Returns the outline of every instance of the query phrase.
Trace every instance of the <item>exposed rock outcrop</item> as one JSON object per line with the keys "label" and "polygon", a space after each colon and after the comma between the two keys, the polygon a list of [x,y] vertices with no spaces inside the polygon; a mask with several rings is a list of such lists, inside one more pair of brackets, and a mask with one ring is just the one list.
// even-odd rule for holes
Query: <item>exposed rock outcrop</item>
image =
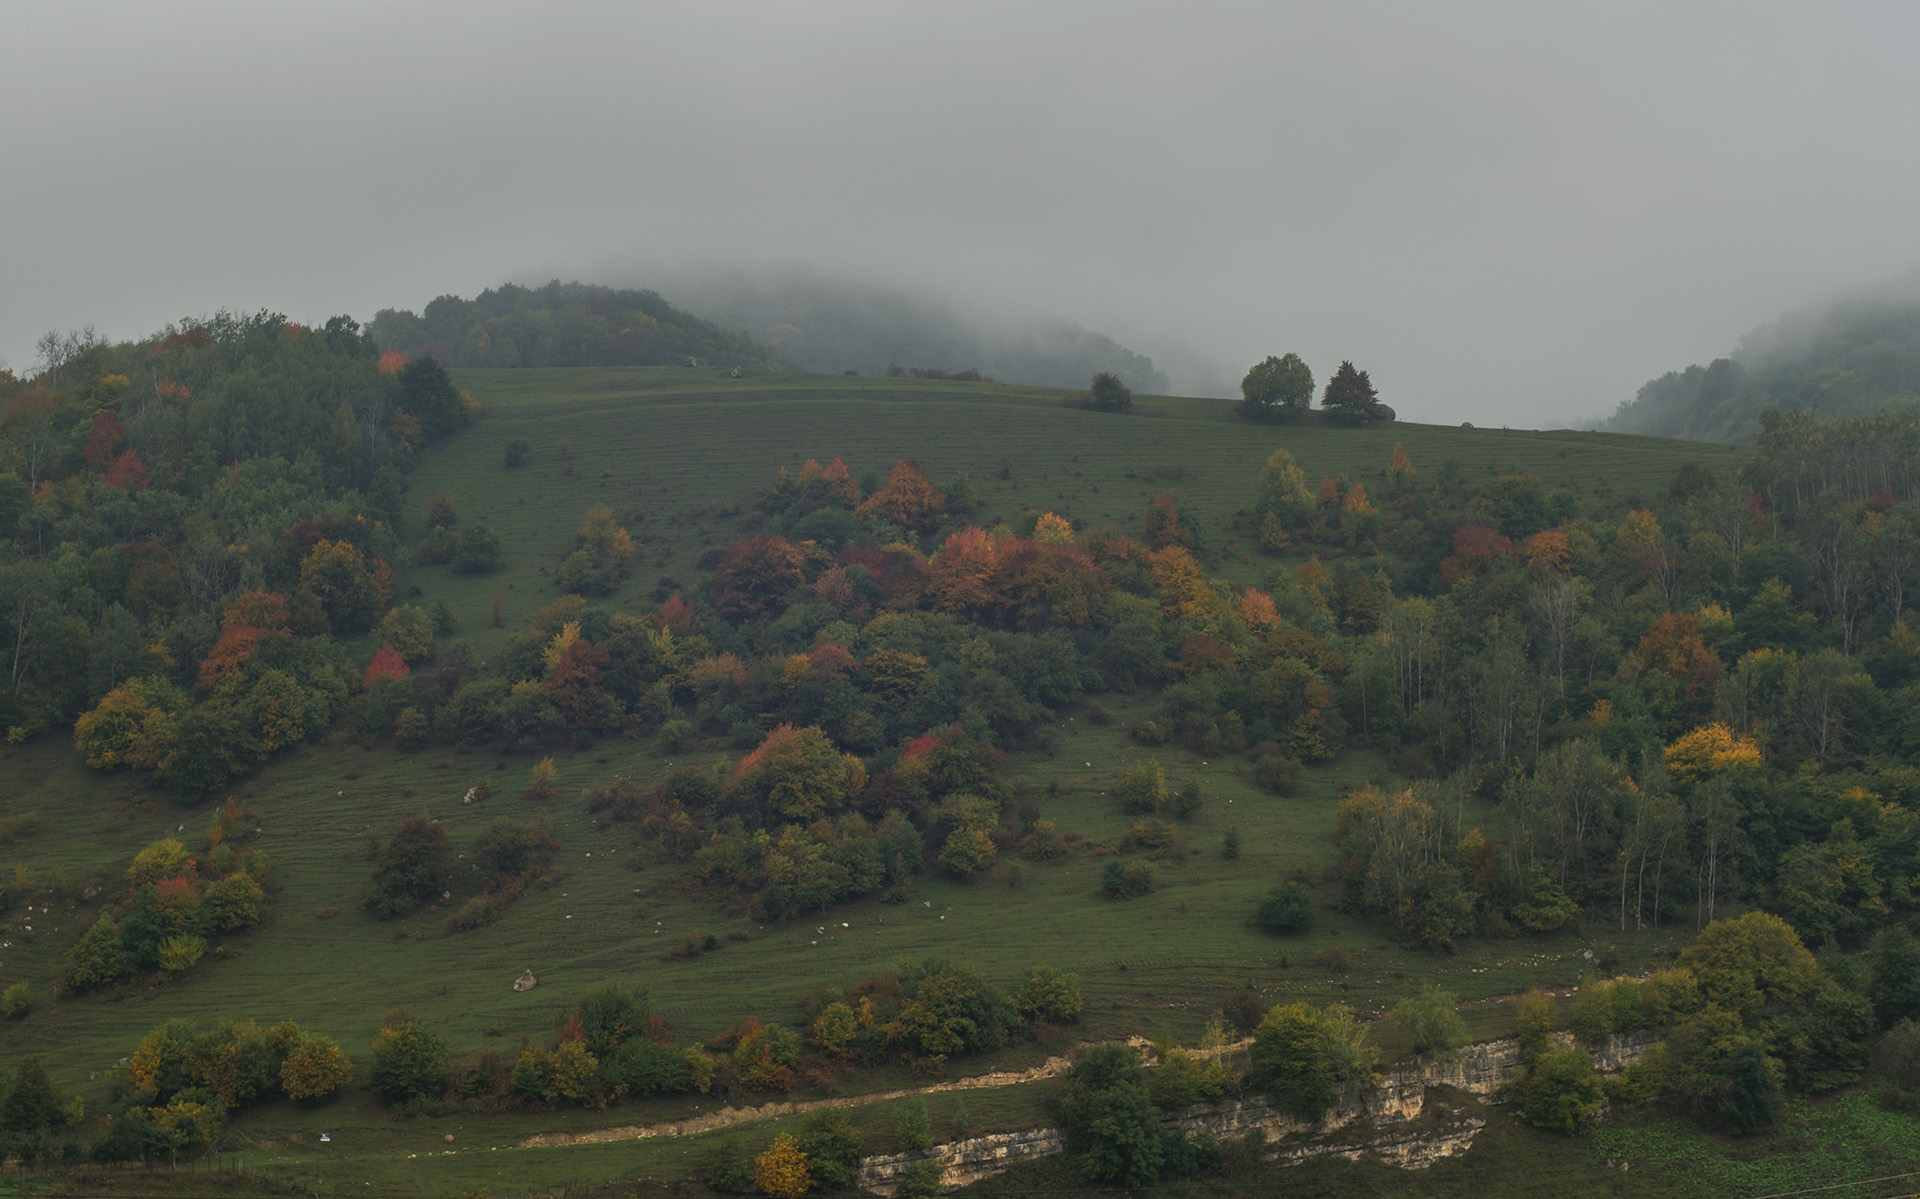
{"label": "exposed rock outcrop", "polygon": [[[1502,1090],[1523,1068],[1517,1040],[1480,1042],[1439,1060],[1423,1062],[1385,1075],[1375,1087],[1345,1089],[1323,1119],[1311,1123],[1278,1111],[1262,1096],[1186,1109],[1166,1117],[1167,1126],[1187,1131],[1206,1129],[1222,1140],[1255,1135],[1272,1147],[1275,1159],[1292,1164],[1317,1157],[1370,1158],[1409,1169],[1425,1168],[1437,1160],[1467,1151],[1485,1122],[1475,1101],[1502,1102]],[[955,1189],[1004,1170],[1016,1161],[1065,1151],[1065,1135],[1059,1128],[1038,1128],[966,1139],[917,1152],[864,1158],[856,1183],[865,1190],[890,1197],[901,1174],[923,1161],[938,1161],[942,1168],[942,1189]],[[1643,1055],[1653,1038],[1644,1035],[1616,1036],[1591,1054],[1597,1070],[1615,1073]],[[1436,1088],[1466,1101],[1429,1110],[1428,1091]],[[1556,1046],[1572,1045],[1571,1034],[1558,1033]]]}

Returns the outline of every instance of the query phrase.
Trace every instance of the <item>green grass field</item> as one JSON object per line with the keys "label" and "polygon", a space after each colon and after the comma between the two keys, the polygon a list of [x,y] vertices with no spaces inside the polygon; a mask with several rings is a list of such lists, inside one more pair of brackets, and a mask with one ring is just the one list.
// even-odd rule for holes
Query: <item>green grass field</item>
{"label": "green grass field", "polygon": [[[104,1109],[113,1067],[148,1029],[171,1017],[293,1019],[362,1058],[384,1012],[407,1006],[435,1023],[458,1051],[547,1039],[578,993],[609,980],[646,989],[682,1038],[713,1036],[750,1015],[791,1022],[810,987],[861,982],[901,955],[962,959],[1006,986],[1040,962],[1081,973],[1088,1009],[1073,1041],[1124,1035],[1193,1039],[1226,994],[1249,985],[1269,999],[1342,1000],[1376,1012],[1421,982],[1440,981],[1468,1000],[1579,980],[1591,950],[1623,970],[1667,960],[1691,929],[1635,935],[1597,925],[1548,938],[1472,944],[1455,958],[1402,949],[1382,926],[1333,914],[1328,868],[1338,786],[1388,778],[1383,762],[1362,752],[1306,774],[1300,796],[1279,800],[1253,787],[1239,758],[1213,762],[1163,748],[1170,783],[1198,782],[1207,807],[1181,834],[1194,852],[1160,867],[1160,889],[1128,903],[1099,896],[1099,853],[1025,867],[1018,887],[1005,867],[968,886],[926,876],[908,904],[857,903],[781,927],[748,925],[643,861],[631,826],[594,831],[579,790],[616,775],[647,781],[683,764],[651,742],[613,741],[560,758],[560,797],[549,806],[558,869],[490,928],[442,937],[440,913],[384,924],[359,912],[370,839],[425,811],[463,842],[490,819],[537,810],[519,798],[531,760],[433,746],[411,756],[334,737],[289,753],[233,793],[253,809],[283,884],[265,926],[169,986],[50,1001],[61,953],[98,915],[97,901],[10,915],[0,952],[0,983],[28,980],[38,1001],[30,1017],[0,1026],[0,1054],[42,1056],[58,1084]],[[457,378],[486,408],[482,420],[419,464],[408,501],[417,526],[430,499],[444,490],[467,523],[492,523],[503,536],[504,567],[489,578],[463,578],[440,566],[402,572],[401,599],[447,600],[482,658],[557,594],[549,578],[585,508],[604,502],[626,517],[645,555],[615,605],[639,608],[662,575],[697,586],[699,551],[736,535],[723,504],[746,507],[780,467],[843,455],[857,475],[883,475],[897,456],[917,457],[939,483],[966,472],[987,497],[982,520],[1012,520],[1032,508],[1135,530],[1148,499],[1169,488],[1200,515],[1221,574],[1253,584],[1282,568],[1226,529],[1274,446],[1286,445],[1312,478],[1339,473],[1373,484],[1400,441],[1423,473],[1451,459],[1468,479],[1529,470],[1597,505],[1655,492],[1689,459],[1724,470],[1721,447],[1592,433],[1471,430],[1404,424],[1363,430],[1256,428],[1235,420],[1225,402],[1148,398],[1117,417],[1064,408],[1056,391],[983,384],[637,369],[463,372]],[[471,1153],[541,1131],[634,1123],[683,1114],[692,1104],[660,1101],[595,1112],[393,1120],[361,1092],[315,1114],[284,1107],[241,1115],[233,1126],[247,1163],[298,1161],[302,1176],[372,1193],[455,1193],[684,1171],[687,1147],[664,1143],[516,1153],[507,1188]],[[0,849],[0,866],[59,881],[68,895],[113,879],[140,846],[168,834],[197,845],[212,811],[148,799],[129,778],[92,773],[60,735],[0,752],[0,815],[38,814],[37,833]],[[1123,737],[1127,697],[1103,697],[1112,725],[1064,712],[1053,752],[1014,755],[1004,773],[1059,787],[1045,814],[1095,844],[1118,842],[1128,822],[1104,793],[1144,750]],[[1323,905],[1312,933],[1282,940],[1257,933],[1245,920],[1283,868],[1297,864],[1319,879]],[[1035,1100],[968,1097],[975,1129],[1032,1122]],[[953,1065],[961,1074],[1032,1064],[1063,1045],[1024,1045]],[[701,959],[662,961],[664,951],[695,930],[746,936]],[[1468,1009],[1477,1036],[1505,1031],[1503,1007]],[[457,1153],[426,1182],[409,1153],[444,1155],[449,1132]],[[909,1085],[904,1070],[851,1080],[844,1092]],[[1347,975],[1314,965],[1315,952],[1338,947],[1353,955]],[[482,776],[497,780],[486,806],[463,807],[460,796]],[[521,438],[533,448],[523,467],[503,467],[504,446]],[[1239,828],[1246,852],[1235,862],[1218,853],[1226,829]],[[510,983],[530,968],[542,985],[522,995]],[[493,595],[503,596],[505,628],[488,627]]]}

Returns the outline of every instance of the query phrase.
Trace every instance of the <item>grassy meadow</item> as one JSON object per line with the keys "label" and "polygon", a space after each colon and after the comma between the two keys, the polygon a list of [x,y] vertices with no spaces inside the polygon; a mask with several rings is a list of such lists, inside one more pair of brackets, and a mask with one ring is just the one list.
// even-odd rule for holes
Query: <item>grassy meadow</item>
{"label": "grassy meadow", "polygon": [[[612,740],[559,756],[559,797],[546,808],[559,845],[553,873],[489,928],[444,937],[442,911],[386,924],[360,911],[371,843],[417,812],[442,821],[460,846],[491,818],[539,810],[520,797],[532,759],[430,746],[414,754],[360,746],[341,732],[288,753],[232,792],[251,811],[281,883],[266,923],[169,985],[52,1000],[61,954],[98,915],[98,900],[9,913],[0,942],[0,985],[29,981],[37,1006],[24,1020],[0,1022],[0,1056],[40,1055],[59,1086],[106,1111],[113,1065],[167,1018],[290,1020],[342,1042],[364,1075],[367,1047],[387,1010],[408,1007],[437,1025],[456,1053],[548,1039],[578,993],[610,980],[645,989],[682,1041],[715,1035],[749,1017],[794,1022],[809,988],[856,984],[903,954],[963,960],[1009,987],[1037,962],[1079,972],[1088,1010],[1064,1040],[951,1063],[949,1076],[1032,1065],[1078,1041],[1130,1035],[1192,1041],[1225,996],[1250,985],[1268,1001],[1340,999],[1372,1013],[1429,980],[1473,1001],[1577,982],[1592,955],[1621,970],[1666,961],[1692,929],[1636,933],[1595,923],[1548,938],[1471,942],[1454,958],[1403,948],[1382,925],[1333,913],[1332,821],[1341,787],[1390,778],[1385,762],[1363,750],[1305,772],[1299,796],[1278,799],[1254,787],[1243,758],[1210,761],[1162,746],[1169,784],[1199,783],[1206,808],[1182,833],[1190,856],[1161,864],[1157,891],[1124,903],[1101,897],[1099,873],[1130,822],[1106,793],[1147,749],[1127,741],[1120,722],[1146,709],[1147,697],[1103,696],[1104,722],[1082,707],[1063,711],[1051,750],[1013,754],[1002,773],[1030,780],[1048,817],[1094,847],[1061,863],[1005,864],[969,886],[923,875],[909,903],[858,902],[782,926],[759,926],[676,884],[676,870],[648,864],[633,825],[595,830],[580,789],[615,776],[649,781],[685,764],[652,741]],[[1286,446],[1308,473],[1380,482],[1396,441],[1424,473],[1450,462],[1466,479],[1526,471],[1576,491],[1584,507],[1619,505],[1663,487],[1685,460],[1731,465],[1727,448],[1611,434],[1451,428],[1404,423],[1370,429],[1251,427],[1226,402],[1143,397],[1123,416],[1070,409],[1057,391],[990,384],[651,369],[458,371],[484,417],[420,463],[407,498],[416,536],[430,499],[446,492],[467,524],[490,523],[503,537],[502,569],[477,579],[434,566],[401,572],[401,600],[452,605],[461,638],[483,659],[557,594],[550,577],[586,507],[610,504],[642,548],[635,573],[610,606],[643,609],[656,586],[697,588],[701,550],[729,542],[759,488],[807,458],[845,457],[857,478],[914,456],[939,485],[964,472],[984,496],[983,523],[1041,510],[1135,531],[1151,497],[1171,489],[1202,521],[1216,573],[1250,585],[1289,568],[1228,528],[1273,447]],[[281,1106],[237,1115],[232,1142],[244,1165],[294,1173],[321,1193],[454,1194],[487,1186],[497,1196],[561,1183],[685,1174],[695,1146],[665,1140],[563,1150],[509,1150],[532,1133],[640,1123],[689,1113],[686,1100],[626,1104],[611,1111],[394,1119],[360,1089],[317,1113]],[[36,815],[35,831],[0,846],[0,867],[73,896],[114,879],[141,846],[170,834],[197,848],[214,807],[187,808],[85,767],[64,735],[0,750],[0,816]],[[1265,890],[1294,867],[1317,881],[1320,905],[1312,932],[1283,940],[1258,933],[1247,920]],[[1040,1120],[1045,1087],[939,1098],[935,1133],[958,1101],[974,1131]],[[1509,1017],[1498,1001],[1465,1010],[1476,1036],[1504,1033]],[[691,960],[664,960],[686,933],[717,933],[723,948]],[[841,1093],[914,1085],[899,1068],[847,1080]],[[494,780],[485,805],[461,803],[480,778]],[[508,443],[531,446],[522,467],[502,465]],[[1352,957],[1346,973],[1315,960],[1335,948]],[[1229,827],[1244,839],[1237,861],[1219,852]],[[541,979],[530,993],[510,985],[526,969]],[[884,1114],[863,1115],[885,1148]],[[501,596],[505,627],[490,627],[493,596]]]}

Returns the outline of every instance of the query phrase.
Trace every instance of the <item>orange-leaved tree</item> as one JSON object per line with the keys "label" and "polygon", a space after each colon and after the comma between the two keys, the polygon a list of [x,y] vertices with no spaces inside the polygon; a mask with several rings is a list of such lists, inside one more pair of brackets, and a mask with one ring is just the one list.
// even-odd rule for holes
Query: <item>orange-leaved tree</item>
{"label": "orange-leaved tree", "polygon": [[917,461],[903,458],[897,461],[883,486],[858,507],[862,515],[872,515],[911,531],[924,531],[930,528],[938,513],[945,508],[946,495],[931,484],[924,470]]}
{"label": "orange-leaved tree", "polygon": [[1391,486],[1398,488],[1405,487],[1413,481],[1415,470],[1402,443],[1396,441],[1387,472]]}
{"label": "orange-leaved tree", "polygon": [[1191,549],[1196,548],[1197,540],[1194,530],[1178,507],[1174,495],[1169,491],[1163,491],[1150,502],[1145,515],[1143,525],[1144,540],[1150,549],[1157,550],[1176,545]]}

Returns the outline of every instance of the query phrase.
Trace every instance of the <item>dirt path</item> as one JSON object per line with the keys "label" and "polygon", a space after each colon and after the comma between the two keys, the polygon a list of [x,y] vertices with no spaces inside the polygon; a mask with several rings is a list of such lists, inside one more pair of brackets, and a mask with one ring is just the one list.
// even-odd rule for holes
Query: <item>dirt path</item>
{"label": "dirt path", "polygon": [[[819,1109],[852,1107],[939,1093],[1004,1087],[1045,1080],[1065,1074],[1071,1067],[1070,1057],[1054,1056],[1038,1067],[1019,1072],[997,1072],[919,1087],[812,1101],[778,1102],[747,1108],[724,1107],[713,1113],[650,1125],[627,1125],[580,1133],[544,1133],[520,1141],[518,1148],[543,1148],[612,1143],[618,1141],[699,1134],[763,1119],[802,1114]],[[1252,1042],[1250,1038],[1217,1048],[1191,1051],[1203,1058],[1217,1057],[1246,1049]],[[1126,1040],[1150,1060],[1151,1043],[1137,1035]]]}

